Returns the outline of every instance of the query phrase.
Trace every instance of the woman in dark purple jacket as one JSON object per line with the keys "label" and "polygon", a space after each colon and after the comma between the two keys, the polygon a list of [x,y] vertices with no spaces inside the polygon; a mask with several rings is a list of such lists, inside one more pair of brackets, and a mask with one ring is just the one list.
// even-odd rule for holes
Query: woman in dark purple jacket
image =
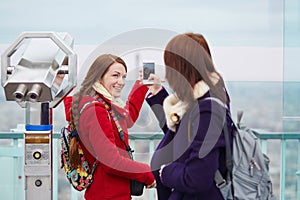
{"label": "woman in dark purple jacket", "polygon": [[[211,200],[218,200],[223,198],[214,180],[215,173],[218,169],[223,177],[227,177],[224,129],[231,133],[231,126],[229,106],[229,97],[225,88],[224,82],[221,76],[215,69],[211,59],[209,50],[206,42],[202,35],[190,33],[179,35],[173,38],[168,44],[164,53],[164,59],[166,66],[166,79],[174,94],[168,95],[167,91],[158,84],[149,87],[152,94],[146,99],[156,116],[165,134],[152,157],[151,166],[157,182],[157,192],[159,200],[175,199],[190,200],[196,199]],[[232,145],[232,135],[229,133],[229,139]],[[150,75],[150,79],[158,78],[154,75]]]}

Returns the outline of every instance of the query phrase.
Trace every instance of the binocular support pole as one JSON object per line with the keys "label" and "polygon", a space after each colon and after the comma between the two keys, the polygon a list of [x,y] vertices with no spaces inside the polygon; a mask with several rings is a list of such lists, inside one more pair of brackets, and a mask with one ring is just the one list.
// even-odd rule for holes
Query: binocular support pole
{"label": "binocular support pole", "polygon": [[42,103],[29,103],[28,101],[26,108],[26,124],[24,136],[25,142],[24,168],[25,182],[25,187],[26,199],[30,200],[35,199],[52,200],[52,124],[50,124],[52,118],[48,102]]}

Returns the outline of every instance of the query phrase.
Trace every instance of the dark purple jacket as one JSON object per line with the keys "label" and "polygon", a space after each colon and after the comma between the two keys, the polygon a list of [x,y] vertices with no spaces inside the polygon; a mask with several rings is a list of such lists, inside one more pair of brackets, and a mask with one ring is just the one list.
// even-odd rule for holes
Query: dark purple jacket
{"label": "dark purple jacket", "polygon": [[[158,146],[151,160],[151,167],[157,182],[157,192],[159,200],[192,200],[196,199],[211,200],[219,200],[223,199],[221,194],[214,181],[214,174],[218,168],[224,177],[226,177],[226,171],[225,140],[223,130],[223,119],[226,118],[228,132],[231,133],[231,121],[228,115],[230,111],[225,109],[215,101],[204,99],[209,96],[209,91],[197,100],[194,105],[185,113],[177,127],[175,133],[168,129],[165,122],[165,115],[161,106],[164,100],[168,95],[167,91],[163,89],[156,95],[146,99],[148,103],[151,107],[160,123],[160,125],[165,134]],[[163,169],[161,178],[159,176],[159,170],[162,165],[166,165]],[[188,133],[188,124],[190,124],[190,136]],[[230,134],[230,141],[232,144],[232,135]]]}

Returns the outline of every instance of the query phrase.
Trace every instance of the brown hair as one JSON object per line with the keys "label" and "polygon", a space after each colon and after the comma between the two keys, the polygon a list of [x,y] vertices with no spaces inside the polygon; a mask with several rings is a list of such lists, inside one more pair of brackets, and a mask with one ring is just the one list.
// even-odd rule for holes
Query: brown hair
{"label": "brown hair", "polygon": [[212,58],[209,46],[206,40],[202,34],[190,33],[186,33],[185,35],[191,38],[201,45],[204,48],[211,58]]}
{"label": "brown hair", "polygon": [[[188,33],[184,33],[176,36],[170,40],[166,47],[164,54],[164,59],[166,66],[166,78],[170,86],[178,97],[181,100],[189,103],[194,100],[193,89],[196,83],[202,80],[208,85],[213,94],[214,94],[224,102],[228,102],[226,96],[224,93],[224,82],[222,77],[216,70],[213,64],[211,57],[209,46],[204,37],[200,34]],[[219,77],[219,83],[215,85],[210,78],[211,73],[216,73]]]}
{"label": "brown hair", "polygon": [[[96,82],[100,80],[106,73],[111,65],[115,63],[119,63],[123,65],[127,73],[127,67],[125,63],[121,58],[114,55],[108,54],[104,54],[99,57],[98,56],[89,69],[85,78],[83,81],[79,90],[75,95],[74,93],[71,111],[71,117],[70,126],[76,128],[78,132],[79,130],[79,119],[80,115],[79,110],[79,103],[81,99],[84,95],[88,95],[94,90],[92,86]],[[77,167],[80,163],[80,158],[78,152],[78,141],[75,136],[71,141],[70,144],[70,162],[71,168],[73,168]]]}

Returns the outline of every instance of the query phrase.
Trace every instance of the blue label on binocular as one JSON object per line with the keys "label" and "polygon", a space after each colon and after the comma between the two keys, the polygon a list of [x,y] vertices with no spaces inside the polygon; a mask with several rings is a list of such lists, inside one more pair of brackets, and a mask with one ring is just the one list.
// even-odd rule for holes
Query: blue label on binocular
{"label": "blue label on binocular", "polygon": [[25,130],[28,131],[47,131],[52,130],[52,125],[28,125],[28,123],[25,127]]}

